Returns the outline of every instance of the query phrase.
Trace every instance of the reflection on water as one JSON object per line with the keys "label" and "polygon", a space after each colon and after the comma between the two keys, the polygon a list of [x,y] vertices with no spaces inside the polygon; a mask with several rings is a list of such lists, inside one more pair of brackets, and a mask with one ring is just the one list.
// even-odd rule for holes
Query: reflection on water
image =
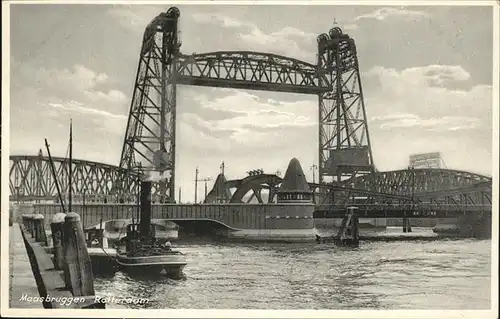
{"label": "reflection on water", "polygon": [[188,264],[184,271],[186,278],[182,280],[173,280],[163,276],[139,278],[132,278],[120,272],[111,277],[101,277],[96,280],[97,295],[104,296],[147,298],[150,302],[141,306],[126,306],[133,308],[214,308],[224,309],[245,308],[272,309],[353,309],[366,308],[391,309],[490,309],[490,241],[468,240],[439,240],[433,241],[393,242],[363,242],[358,249],[341,249],[329,244],[244,244],[218,244],[182,245],[178,248],[188,255]]}

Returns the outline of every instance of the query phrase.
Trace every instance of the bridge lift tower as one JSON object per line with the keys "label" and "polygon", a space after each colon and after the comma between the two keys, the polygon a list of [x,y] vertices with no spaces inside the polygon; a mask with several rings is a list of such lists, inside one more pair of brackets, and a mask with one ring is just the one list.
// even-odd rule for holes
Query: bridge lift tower
{"label": "bridge lift tower", "polygon": [[172,7],[152,20],[145,30],[120,163],[122,171],[127,172],[118,187],[124,190],[133,188],[130,175],[138,172],[149,175],[160,173],[158,179],[161,183],[155,193],[173,199],[175,187],[176,119],[176,85],[181,84],[312,94],[318,95],[319,113],[319,183],[337,183],[374,170],[355,44],[353,39],[336,27],[318,37],[318,60],[316,65],[283,56],[247,51],[185,55],[180,52],[181,43],[178,34],[179,9]]}
{"label": "bridge lift tower", "polygon": [[338,183],[358,175],[372,172],[374,167],[367,122],[356,47],[354,40],[346,34],[338,27],[334,27],[328,32],[318,36],[318,72],[321,72],[320,79],[328,82],[321,86],[328,86],[330,90],[319,94],[319,183]]}
{"label": "bridge lift tower", "polygon": [[[178,34],[178,21],[180,14],[178,8],[172,7],[167,11],[154,18],[146,28],[144,33],[139,62],[121,157],[120,168],[125,169],[128,175],[138,172],[142,175],[160,174],[160,194],[167,196],[171,199],[175,198],[175,160],[176,94],[176,83],[175,79],[177,60],[181,44]],[[125,175],[120,186],[123,189],[130,189],[132,185],[122,185],[127,182],[132,180]]]}

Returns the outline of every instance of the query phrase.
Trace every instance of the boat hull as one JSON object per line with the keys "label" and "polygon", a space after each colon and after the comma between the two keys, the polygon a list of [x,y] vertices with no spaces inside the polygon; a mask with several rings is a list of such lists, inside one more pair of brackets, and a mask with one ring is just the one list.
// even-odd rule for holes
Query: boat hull
{"label": "boat hull", "polygon": [[91,261],[93,273],[97,275],[110,274],[114,273],[118,270],[118,266],[115,259],[116,257],[116,250],[109,248],[104,249],[97,247],[88,247],[87,250]]}
{"label": "boat hull", "polygon": [[182,254],[157,255],[149,256],[127,256],[122,254],[118,254],[116,260],[120,269],[132,275],[139,275],[144,276],[153,275],[157,275],[164,271],[169,277],[182,277],[182,272],[187,263]]}

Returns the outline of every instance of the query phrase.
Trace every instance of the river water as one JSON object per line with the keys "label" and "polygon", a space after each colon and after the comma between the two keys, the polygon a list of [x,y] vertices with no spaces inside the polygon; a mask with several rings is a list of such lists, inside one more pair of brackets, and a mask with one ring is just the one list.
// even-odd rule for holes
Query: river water
{"label": "river water", "polygon": [[221,309],[251,308],[258,309],[444,309],[490,309],[491,289],[491,240],[455,239],[443,239],[432,241],[362,242],[357,249],[338,248],[331,244],[231,244],[225,243],[179,244],[177,248],[187,254],[188,264],[184,270],[185,279],[174,280],[161,276],[154,278],[131,278],[120,272],[111,277],[98,277],[96,281],[96,294],[105,297],[128,297],[149,299],[144,305],[124,305],[131,308],[188,309],[212,308]]}

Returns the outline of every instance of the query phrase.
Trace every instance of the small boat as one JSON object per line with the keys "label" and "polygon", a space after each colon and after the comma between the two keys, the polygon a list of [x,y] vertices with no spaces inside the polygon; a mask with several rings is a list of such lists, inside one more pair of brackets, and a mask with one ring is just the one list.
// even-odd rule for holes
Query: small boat
{"label": "small boat", "polygon": [[131,223],[127,225],[127,236],[125,236],[117,247],[116,261],[121,269],[130,274],[157,274],[163,271],[170,277],[178,278],[182,277],[182,271],[187,264],[187,262],[184,254],[178,251],[172,249],[170,242],[161,242],[155,236],[147,237],[140,237],[140,224]]}
{"label": "small boat", "polygon": [[[98,240],[98,242],[101,235],[106,243],[105,247],[114,247],[122,241],[127,235],[127,226],[134,221],[131,219],[113,219],[111,220],[103,221],[85,228],[85,233],[93,233],[92,239]],[[151,226],[155,234],[155,238],[162,242],[172,241],[178,239],[178,232],[179,226],[176,224],[163,219],[151,219]],[[102,228],[102,235],[99,234]]]}
{"label": "small boat", "polygon": [[87,245],[92,264],[96,271],[107,270],[111,267],[135,275],[156,275],[164,271],[169,277],[182,278],[182,270],[188,264],[184,254],[172,249],[169,239],[177,239],[178,231],[178,226],[165,220],[157,220],[151,219],[151,202],[150,198],[152,181],[141,181],[140,218],[139,223],[135,223],[133,219],[119,219],[106,221],[86,228],[87,238]]}

